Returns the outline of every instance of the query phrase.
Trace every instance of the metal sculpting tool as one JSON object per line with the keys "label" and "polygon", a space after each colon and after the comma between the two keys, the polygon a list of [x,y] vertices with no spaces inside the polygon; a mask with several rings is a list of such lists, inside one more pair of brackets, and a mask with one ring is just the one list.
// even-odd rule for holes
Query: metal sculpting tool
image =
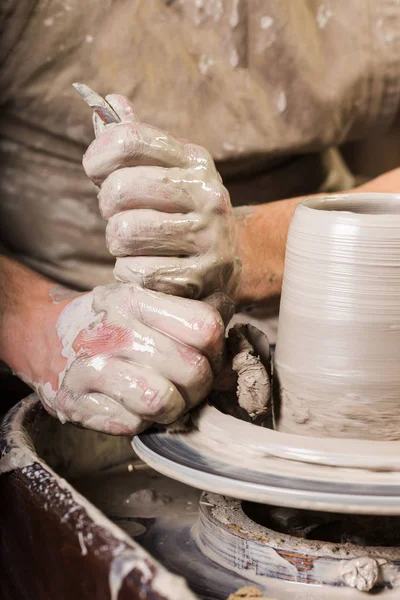
{"label": "metal sculpting tool", "polygon": [[86,84],[78,83],[73,83],[72,85],[85,101],[95,112],[100,118],[104,124],[108,124],[121,122],[121,119],[117,113],[107,101],[88,86]]}

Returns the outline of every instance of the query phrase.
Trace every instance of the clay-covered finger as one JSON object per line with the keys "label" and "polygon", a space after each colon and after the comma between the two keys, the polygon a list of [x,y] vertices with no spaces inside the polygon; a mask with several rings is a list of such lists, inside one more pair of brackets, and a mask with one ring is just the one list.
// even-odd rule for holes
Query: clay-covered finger
{"label": "clay-covered finger", "polygon": [[137,353],[126,350],[120,353],[125,354],[126,358],[116,357],[97,357],[93,360],[104,358],[103,366],[96,373],[91,360],[85,367],[85,376],[87,383],[95,386],[98,391],[112,398],[130,412],[148,421],[164,424],[170,423],[177,419],[186,409],[186,404],[182,395],[175,385],[163,375],[157,367],[158,360],[147,361],[147,356],[143,364],[134,362]]}
{"label": "clay-covered finger", "polygon": [[[204,398],[211,388],[213,379],[213,373],[209,362],[206,356],[198,350],[145,325],[137,323],[135,327],[135,343],[132,348],[118,353],[119,357],[123,356],[128,362],[133,361],[139,364],[143,371],[142,377],[146,377],[146,368],[149,368],[174,384],[182,394],[189,408],[195,406]],[[141,346],[141,351],[137,352],[137,346]]]}
{"label": "clay-covered finger", "polygon": [[188,159],[184,145],[172,136],[146,124],[134,122],[122,122],[106,128],[103,134],[92,142],[83,158],[83,165],[88,177],[98,184],[114,171],[120,168],[147,165],[166,167],[187,167]]}
{"label": "clay-covered finger", "polygon": [[96,431],[117,435],[138,434],[151,424],[136,414],[130,411],[111,396],[100,392],[77,388],[76,383],[67,375],[57,395],[57,415],[62,422],[68,421]]}
{"label": "clay-covered finger", "polygon": [[230,278],[235,281],[235,266],[228,261],[224,269],[221,261],[216,262],[212,252],[203,255],[160,257],[154,256],[129,256],[117,258],[114,270],[114,277],[118,281],[137,284],[147,289],[185,298],[195,299],[202,298],[217,290],[226,289],[226,282]]}
{"label": "clay-covered finger", "polygon": [[114,276],[117,281],[128,283],[134,283],[147,289],[185,298],[196,299],[202,295],[204,286],[204,274],[201,260],[194,256],[190,257],[157,257],[148,256],[144,257],[121,257],[116,260],[114,271]]}
{"label": "clay-covered finger", "polygon": [[[151,418],[158,422],[170,422],[179,416],[184,410],[185,400],[188,408],[194,406],[204,398],[212,386],[213,374],[209,361],[201,352],[174,339],[138,321],[134,321],[132,335],[122,338],[118,347],[113,348],[112,353],[92,354],[82,354],[73,366],[75,379],[85,382],[86,389],[95,389],[113,397],[122,402],[124,406],[146,418]],[[176,396],[178,389],[184,399]]]}
{"label": "clay-covered finger", "polygon": [[[93,289],[93,309],[98,313],[107,312],[107,322],[103,326],[107,332],[107,339],[113,336],[112,329],[118,330],[118,339],[125,338],[129,340],[134,336],[134,319],[135,319],[200,352],[208,358],[214,370],[219,368],[223,351],[225,327],[218,311],[202,302],[172,296],[147,290],[135,285],[122,283]],[[102,336],[102,327],[98,327],[84,335],[97,338]],[[92,350],[96,348],[96,340],[80,340],[82,347],[88,347],[90,343]]]}
{"label": "clay-covered finger", "polygon": [[153,209],[168,213],[187,213],[194,209],[194,203],[187,188],[188,180],[188,172],[180,169],[168,169],[160,167],[139,167],[123,168],[111,173],[103,183],[98,196],[99,202],[99,207],[103,217],[107,220],[117,213],[131,209]]}
{"label": "clay-covered finger", "polygon": [[[94,372],[89,363],[87,369],[87,378],[93,377],[101,391],[117,399],[127,408],[145,418],[160,423],[169,423],[175,420],[186,410],[198,404],[212,388],[213,374],[207,358],[199,352],[143,325],[138,325],[136,331],[136,342],[134,347],[122,349],[116,357],[108,357],[99,374]],[[136,352],[139,344],[153,347],[150,352]]]}
{"label": "clay-covered finger", "polygon": [[[157,370],[152,369],[150,363],[157,364],[159,360],[157,348],[154,347],[156,358],[152,361],[148,360],[152,353],[144,353],[144,364],[138,364],[133,361],[138,354],[139,337],[145,345],[150,337],[144,334],[152,332],[146,327],[147,331],[136,336],[136,342],[132,345],[119,348],[119,358],[108,354],[99,354],[89,357],[81,357],[74,361],[63,382],[63,393],[58,400],[58,409],[65,419],[87,426],[88,418],[92,424],[94,417],[98,428],[101,421],[108,420],[100,426],[105,430],[114,427],[115,423],[124,424],[131,430],[119,433],[131,433],[132,428],[139,429],[142,425],[143,420],[148,422],[169,423],[177,419],[186,409],[185,400],[172,382],[168,380]],[[170,339],[171,344],[177,344]]]}
{"label": "clay-covered finger", "polygon": [[206,247],[204,241],[202,246],[200,234],[204,228],[203,219],[194,213],[183,215],[165,213],[153,210],[141,209],[135,210],[128,210],[117,214],[110,218],[106,230],[106,241],[111,254],[118,257],[123,256],[186,256],[195,254]]}
{"label": "clay-covered finger", "polygon": [[128,121],[137,121],[139,120],[133,105],[127,97],[119,94],[108,94],[105,98],[107,102],[111,105],[114,110],[123,122]]}

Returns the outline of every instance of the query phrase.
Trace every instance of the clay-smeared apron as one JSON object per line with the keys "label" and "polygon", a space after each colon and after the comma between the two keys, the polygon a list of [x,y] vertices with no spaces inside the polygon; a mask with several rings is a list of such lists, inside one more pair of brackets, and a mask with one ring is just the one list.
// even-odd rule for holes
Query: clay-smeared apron
{"label": "clay-smeared apron", "polygon": [[2,245],[22,262],[53,279],[84,290],[112,280],[113,259],[108,253],[104,239],[105,226],[98,211],[95,185],[88,181],[81,166],[81,156],[93,137],[90,111],[71,88],[72,81],[84,81],[102,94],[113,92],[127,95],[133,101],[140,119],[204,146],[213,154],[235,205],[264,202],[321,191],[333,191],[351,187],[354,181],[335,147],[348,140],[364,139],[375,129],[388,126],[396,115],[400,94],[400,6],[396,0],[337,0],[281,0],[185,0],[107,1],[53,0],[3,0],[0,9],[0,194],[0,232]]}

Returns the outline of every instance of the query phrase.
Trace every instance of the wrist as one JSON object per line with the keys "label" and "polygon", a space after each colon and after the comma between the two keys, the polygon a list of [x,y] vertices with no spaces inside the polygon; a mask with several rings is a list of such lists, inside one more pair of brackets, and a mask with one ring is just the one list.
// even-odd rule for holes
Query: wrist
{"label": "wrist", "polygon": [[235,299],[236,305],[262,305],[279,296],[282,284],[286,231],[276,231],[271,228],[278,203],[271,203],[270,205],[252,206],[241,207],[235,210],[235,215],[237,228],[238,256],[242,266],[238,285],[236,290]]}
{"label": "wrist", "polygon": [[0,359],[8,365],[16,375],[32,386],[42,380],[41,376],[46,370],[49,364],[57,353],[55,345],[57,339],[55,326],[61,307],[53,302],[50,296],[50,291],[55,284],[21,265],[0,257],[3,296],[1,302],[0,343]]}
{"label": "wrist", "polygon": [[0,349],[2,360],[11,368],[14,373],[22,378],[27,383],[31,385],[37,380],[37,374],[41,371],[46,360],[44,350],[47,346],[46,342],[47,330],[43,323],[45,316],[49,314],[45,291],[34,288],[26,292],[23,297],[19,298],[10,310],[6,310],[2,319],[2,331]]}

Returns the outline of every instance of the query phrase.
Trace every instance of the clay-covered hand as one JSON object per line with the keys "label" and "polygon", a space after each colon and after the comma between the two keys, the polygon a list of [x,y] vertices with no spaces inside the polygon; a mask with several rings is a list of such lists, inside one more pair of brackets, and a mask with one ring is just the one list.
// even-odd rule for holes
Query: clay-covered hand
{"label": "clay-covered hand", "polygon": [[[213,376],[221,367],[224,337],[224,325],[219,311],[208,304],[194,300],[178,298],[147,290],[133,284],[116,283],[95,288],[93,291],[62,302],[51,307],[53,324],[48,330],[48,347],[39,381],[36,376],[34,386],[47,410],[62,421],[70,421],[95,430],[113,434],[136,434],[153,422],[168,424],[204,399],[212,386]],[[221,309],[217,294],[214,305]]]}
{"label": "clay-covered hand", "polygon": [[190,298],[202,298],[217,290],[232,295],[238,279],[240,264],[236,256],[236,231],[229,194],[222,183],[211,156],[204,148],[175,138],[153,127],[137,121],[131,104],[123,96],[111,95],[106,98],[121,117],[121,123],[105,126],[94,116],[96,137],[83,158],[83,166],[88,176],[100,187],[99,200],[101,213],[107,221],[107,243],[111,253],[117,258],[114,274],[117,280],[137,283],[146,288]]}

